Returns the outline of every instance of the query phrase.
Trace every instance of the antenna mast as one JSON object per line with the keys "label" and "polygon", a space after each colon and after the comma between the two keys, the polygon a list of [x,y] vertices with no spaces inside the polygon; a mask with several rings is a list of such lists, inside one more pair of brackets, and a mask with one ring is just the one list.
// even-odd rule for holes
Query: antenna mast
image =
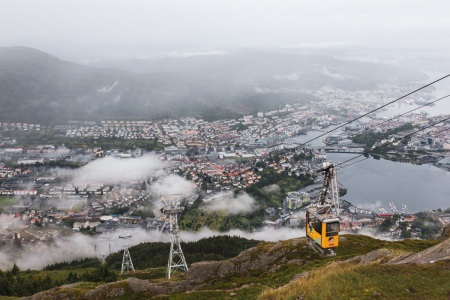
{"label": "antenna mast", "polygon": [[123,236],[119,236],[119,238],[124,240],[123,245],[123,249],[124,251],[122,265],[121,270],[121,274],[123,274],[125,272],[131,271],[135,272],[131,257],[129,250],[128,239],[132,237],[131,235],[125,235]]}
{"label": "antenna mast", "polygon": [[169,195],[160,196],[163,202],[167,203],[166,207],[162,209],[162,212],[169,216],[169,221],[170,227],[169,227],[171,243],[167,271],[167,278],[170,279],[173,273],[176,269],[180,269],[183,271],[187,271],[188,267],[183,253],[181,248],[181,244],[180,231],[178,227],[177,215],[183,211],[184,207],[179,207],[180,194],[173,194]]}

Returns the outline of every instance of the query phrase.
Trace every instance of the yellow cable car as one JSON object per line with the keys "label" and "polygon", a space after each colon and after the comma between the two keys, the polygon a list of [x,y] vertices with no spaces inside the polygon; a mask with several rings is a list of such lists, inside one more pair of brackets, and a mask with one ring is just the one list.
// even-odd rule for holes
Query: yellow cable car
{"label": "yellow cable car", "polygon": [[[307,224],[306,229],[306,234],[308,238],[310,246],[318,250],[321,254],[325,255],[328,249],[336,247],[339,245],[339,233],[340,229],[339,222],[339,218],[335,214],[330,212],[326,213],[320,213],[321,207],[318,212],[318,207],[316,206],[308,209],[306,215]],[[317,248],[318,245],[321,248]]]}
{"label": "yellow cable car", "polygon": [[334,165],[328,163],[324,163],[324,167],[317,172],[324,172],[325,174],[323,188],[317,204],[309,207],[306,213],[306,235],[308,238],[308,242],[311,247],[322,255],[336,255],[332,248],[339,246],[339,233],[340,229],[339,222],[339,207],[338,190],[335,170],[334,169]]}

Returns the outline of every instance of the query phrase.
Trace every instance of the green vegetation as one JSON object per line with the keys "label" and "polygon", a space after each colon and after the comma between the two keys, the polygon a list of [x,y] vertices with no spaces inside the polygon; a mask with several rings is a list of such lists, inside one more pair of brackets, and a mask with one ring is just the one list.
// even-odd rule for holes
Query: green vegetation
{"label": "green vegetation", "polygon": [[296,299],[302,295],[307,299],[445,299],[449,293],[448,278],[450,278],[450,261],[443,261],[435,264],[419,265],[410,264],[402,265],[384,265],[377,263],[368,265],[346,264],[331,264],[325,267],[313,271],[304,279],[300,279],[293,283],[275,290],[267,290],[261,294],[260,299]]}
{"label": "green vegetation", "polygon": [[345,238],[341,238],[339,246],[335,251],[338,255],[337,257],[340,259],[350,258],[355,256],[364,254],[377,249],[384,248],[397,251],[416,252],[422,251],[439,243],[439,240],[413,240],[409,239],[400,241],[393,242],[375,239],[364,235],[344,235]]}
{"label": "green vegetation", "polygon": [[[385,132],[379,132],[375,133],[374,131],[365,131],[361,133],[357,134],[351,138],[354,143],[362,144],[365,145],[365,151],[369,151],[376,142],[380,142],[383,139],[387,139],[391,135],[400,133],[404,131],[410,130],[415,127],[409,123],[403,125],[393,129],[389,129]],[[386,151],[390,146],[381,148],[380,152]]]}
{"label": "green vegetation", "polygon": [[[450,275],[450,261],[444,261],[423,265],[385,265],[386,259],[366,265],[360,265],[356,262],[341,262],[357,256],[365,254],[373,250],[384,248],[391,250],[394,256],[410,252],[422,251],[438,243],[434,240],[407,240],[396,242],[381,241],[364,235],[344,235],[336,251],[338,255],[334,257],[321,257],[307,246],[305,239],[286,240],[275,243],[251,241],[242,238],[221,236],[183,244],[182,248],[189,262],[234,257],[242,250],[257,245],[234,262],[236,273],[229,273],[222,277],[213,277],[191,291],[169,295],[159,295],[157,299],[193,299],[197,300],[234,298],[241,299],[294,299],[302,295],[309,299],[411,299],[444,299],[450,291],[447,282]],[[140,244],[130,249],[134,264],[138,271],[117,276],[105,266],[93,268],[99,261],[88,259],[49,266],[46,271],[21,271],[16,268],[0,275],[0,283],[7,282],[8,277],[15,278],[7,285],[17,290],[19,286],[33,292],[34,282],[38,285],[38,290],[72,282],[86,281],[74,287],[62,289],[52,292],[51,296],[63,294],[80,297],[99,286],[101,282],[111,281],[115,277],[120,280],[133,277],[165,285],[165,267],[169,245],[166,243]],[[114,299],[147,299],[153,295],[146,292],[133,290],[127,282],[116,282],[103,292],[108,294],[114,289],[123,289],[126,293]],[[107,265],[115,268],[121,265],[122,253],[116,253],[107,258]],[[183,280],[183,273],[177,273],[172,283]],[[161,265],[161,267],[143,270],[142,265]],[[11,293],[2,295],[26,295],[25,291],[19,292]],[[291,280],[300,274],[308,274],[297,279]],[[272,256],[276,259],[268,262]]]}
{"label": "green vegetation", "polygon": [[116,273],[103,266],[93,269],[80,269],[72,271],[62,270],[64,271],[22,271],[14,264],[13,268],[9,271],[4,272],[0,270],[0,295],[7,296],[14,296],[21,297],[31,295],[41,291],[47,290],[60,285],[81,281],[98,282],[109,282],[116,281],[117,277]]}
{"label": "green vegetation", "polygon": [[420,230],[420,237],[424,239],[434,239],[438,237],[443,228],[443,224],[439,220],[439,218],[434,215],[433,212],[419,212],[415,214],[415,220],[411,223],[412,230]]}
{"label": "green vegetation", "polygon": [[[337,272],[333,279],[344,276],[347,287],[339,288],[342,293],[346,293],[350,286],[355,285],[351,281],[362,282],[357,278],[364,277],[371,272],[371,264],[360,269],[357,274],[352,274],[347,278],[346,273],[338,270],[352,271],[352,269],[336,262],[349,259],[356,256],[365,254],[376,249],[385,248],[400,254],[407,252],[419,252],[437,244],[440,241],[430,240],[406,240],[398,242],[381,241],[364,235],[345,235],[337,250],[338,255],[334,257],[321,257],[308,247],[305,243],[293,244],[288,241],[277,242],[278,247],[274,248],[274,243],[262,243],[257,246],[259,252],[251,257],[253,261],[257,256],[267,254],[270,258],[271,252],[276,253],[283,251],[283,255],[277,260],[269,270],[256,268],[248,272],[232,274],[219,278],[215,278],[200,290],[191,292],[161,297],[161,299],[223,299],[229,297],[231,293],[236,293],[236,299],[287,299],[296,299],[301,295],[310,296],[314,299],[335,299],[332,295],[326,293],[332,293],[335,285],[340,285],[341,279],[332,283],[323,280],[310,283],[314,288],[304,290],[305,284],[298,287],[289,283],[295,275],[310,273],[314,277],[323,273],[328,276]],[[383,272],[396,269],[392,266],[385,269],[381,266],[373,272],[377,279],[373,281],[381,287],[389,284],[389,276],[383,277]],[[440,286],[439,291],[436,295],[441,295],[445,288],[441,287],[445,281],[449,271],[447,262],[447,270],[438,274],[444,276],[431,286]],[[431,264],[428,269],[402,285],[419,280],[421,276],[435,276],[430,272],[434,268]],[[326,288],[317,298],[313,292],[321,286]],[[426,283],[420,283],[422,294],[430,295],[434,294],[427,294]],[[356,290],[350,297],[337,299],[360,299]],[[400,281],[402,272],[408,268],[402,266],[395,279]],[[286,264],[282,263],[291,260],[297,260],[299,264]],[[369,283],[365,289],[373,289]],[[404,291],[398,288],[396,295]],[[429,299],[439,299],[439,296],[433,297]],[[384,297],[390,298],[387,294],[383,293]],[[368,294],[367,300],[374,294]],[[340,291],[335,294],[340,296]]]}
{"label": "green vegetation", "polygon": [[0,206],[10,206],[16,203],[17,202],[17,198],[13,197],[0,197]]}
{"label": "green vegetation", "polygon": [[[250,240],[235,236],[216,236],[207,238],[194,242],[189,242],[181,244],[186,261],[190,264],[201,261],[218,260],[224,260],[236,256],[242,251],[257,245],[260,241]],[[168,252],[171,244],[159,242],[156,243],[142,243],[133,247],[129,248],[130,254],[132,257],[134,265],[136,269],[146,269],[167,266]],[[110,268],[120,270],[123,256],[123,252],[118,252],[107,256],[105,263]]]}
{"label": "green vegetation", "polygon": [[228,290],[202,291],[197,291],[188,293],[178,294],[171,295],[158,297],[158,299],[177,300],[221,300],[231,298],[229,294],[233,295],[232,299],[243,300],[255,299],[263,290],[266,287],[263,285],[256,285],[254,286],[246,286],[239,288]]}
{"label": "green vegetation", "polygon": [[84,268],[96,268],[101,267],[101,262],[96,258],[84,258],[86,259],[74,260],[70,262],[62,262],[49,265],[44,268],[45,271],[60,270],[72,270]]}
{"label": "green vegetation", "polygon": [[[258,183],[252,185],[245,190],[247,192],[256,198],[263,207],[282,207],[284,197],[287,192],[295,191],[314,183],[314,182],[311,176],[302,174],[298,177],[293,174],[289,175],[289,171],[285,170],[279,173],[274,170],[273,168],[269,167],[258,173],[262,177]],[[262,189],[275,183],[280,189],[273,191],[265,191]]]}
{"label": "green vegetation", "polygon": [[[144,280],[162,280],[166,275],[167,270],[167,266],[163,266],[165,267],[154,268],[142,270],[138,270],[138,269],[134,272],[130,272],[118,275],[119,276],[119,280],[128,279],[126,278],[132,277]],[[181,274],[182,273],[175,273],[173,278],[178,278]]]}
{"label": "green vegetation", "polygon": [[[260,226],[265,217],[265,212],[261,207],[249,213],[242,213],[235,215],[231,215],[224,211],[207,211],[203,205],[202,197],[198,197],[193,206],[188,209],[183,211],[180,217],[179,224],[181,229],[196,231],[204,227],[223,232],[227,231],[233,228],[238,228],[249,231]],[[234,194],[237,195],[238,191]]]}
{"label": "green vegetation", "polygon": [[263,209],[258,209],[250,213],[243,213],[235,215],[229,215],[228,213],[220,211],[209,211],[198,208],[193,208],[182,214],[179,223],[181,229],[196,231],[206,226],[207,227],[213,230],[217,230],[223,232],[227,231],[233,228],[237,228],[249,231],[260,226],[265,217],[265,213]]}
{"label": "green vegetation", "polygon": [[[224,211],[209,211],[202,206],[201,198],[199,198],[196,204],[188,210],[185,210],[181,215],[179,223],[182,229],[196,231],[206,226],[214,230],[218,230],[222,232],[227,231],[233,228],[237,228],[249,231],[260,227],[262,222],[267,218],[265,209],[269,207],[282,207],[284,198],[286,193],[300,189],[313,183],[314,181],[310,175],[303,175],[297,176],[295,174],[289,174],[289,170],[285,170],[279,173],[271,167],[267,167],[263,171],[258,173],[261,177],[260,181],[252,185],[245,189],[246,192],[255,198],[258,208],[251,212],[232,215]],[[273,190],[264,189],[264,187],[275,184],[280,188]],[[258,162],[256,166],[265,167],[265,162]]]}

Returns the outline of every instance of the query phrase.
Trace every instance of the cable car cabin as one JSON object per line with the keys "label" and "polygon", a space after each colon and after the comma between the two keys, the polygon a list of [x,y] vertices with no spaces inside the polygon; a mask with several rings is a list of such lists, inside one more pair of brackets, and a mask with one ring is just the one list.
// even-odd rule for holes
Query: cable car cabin
{"label": "cable car cabin", "polygon": [[339,243],[339,234],[340,228],[339,223],[339,219],[336,214],[329,211],[329,206],[325,205],[324,207],[316,206],[308,208],[306,215],[306,234],[308,238],[308,242],[313,249],[317,250],[320,254],[325,255],[328,253],[335,255],[331,248],[337,247]]}

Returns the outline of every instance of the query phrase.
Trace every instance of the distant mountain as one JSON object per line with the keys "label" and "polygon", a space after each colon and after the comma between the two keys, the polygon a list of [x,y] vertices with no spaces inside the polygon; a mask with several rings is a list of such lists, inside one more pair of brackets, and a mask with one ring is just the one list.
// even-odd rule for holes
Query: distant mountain
{"label": "distant mountain", "polygon": [[302,96],[306,99],[315,98],[307,95],[282,95],[267,93],[263,94],[255,92],[253,86],[198,77],[194,74],[177,74],[166,72],[153,72],[146,74],[137,74],[121,70],[89,67],[64,61],[38,50],[20,47],[0,48],[0,102],[2,106],[0,117],[2,121],[22,121],[48,123],[74,119],[86,119],[95,120],[109,118],[130,118],[151,119],[169,117],[193,116],[211,119],[233,117],[258,111],[277,108],[281,105],[299,100]]}
{"label": "distant mountain", "polygon": [[341,60],[330,57],[306,54],[286,54],[252,50],[241,50],[222,55],[211,55],[155,59],[137,59],[103,62],[97,62],[96,66],[117,68],[137,73],[160,72],[166,72],[203,77],[216,80],[222,80],[230,82],[270,88],[291,87],[313,89],[328,86],[351,90],[372,88],[381,83],[404,82],[423,80],[427,78],[425,74],[412,68],[386,64]]}
{"label": "distant mountain", "polygon": [[330,58],[300,55],[285,55],[262,52],[242,51],[222,56],[208,56],[150,61],[131,61],[124,63],[107,64],[113,68],[97,67],[90,67],[61,60],[46,53],[34,49],[21,47],[0,48],[0,121],[10,121],[52,123],[75,119],[95,120],[112,118],[147,119],[188,116],[203,117],[209,120],[231,117],[279,108],[287,103],[312,101],[315,97],[301,93],[278,92],[280,87],[299,87],[316,88],[327,85],[349,88],[371,87],[376,83],[390,82],[401,78],[406,81],[422,80],[424,75],[418,72],[384,65],[341,61]]}

